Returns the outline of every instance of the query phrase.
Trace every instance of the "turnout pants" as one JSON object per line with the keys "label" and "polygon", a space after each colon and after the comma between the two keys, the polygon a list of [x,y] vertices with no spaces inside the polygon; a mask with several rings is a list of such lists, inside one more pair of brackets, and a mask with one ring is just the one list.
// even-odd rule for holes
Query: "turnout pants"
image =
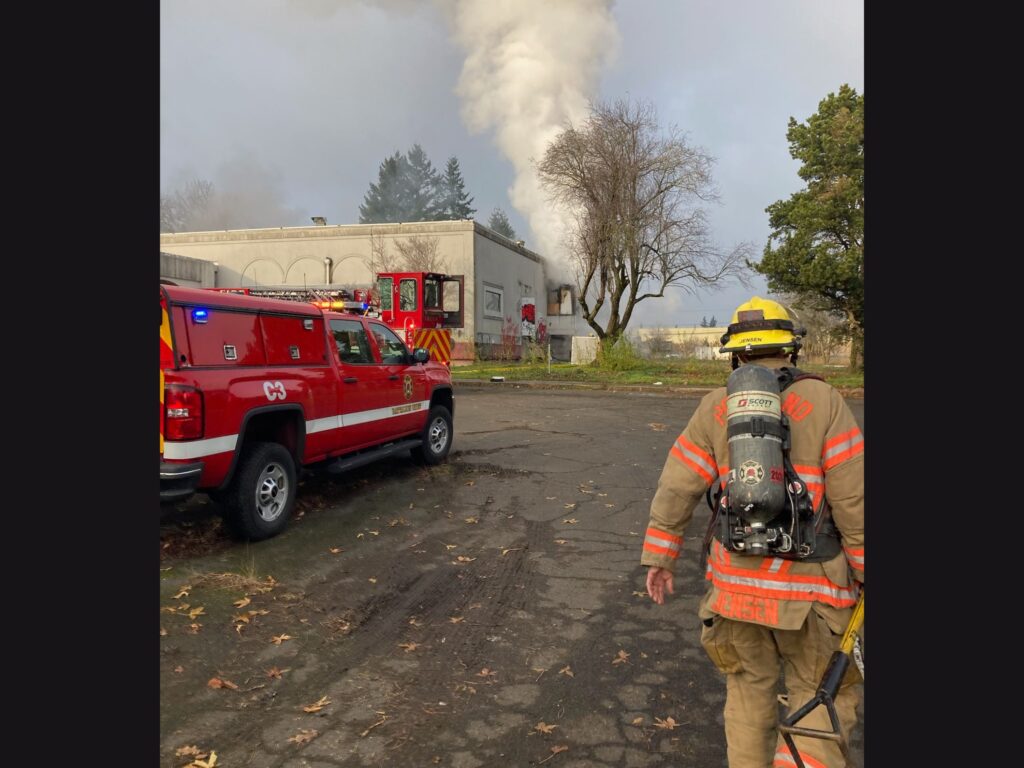
{"label": "turnout pants", "polygon": [[[716,667],[726,675],[727,691],[724,716],[729,768],[793,768],[797,764],[777,729],[779,706],[777,695],[781,668],[789,704],[787,714],[799,708],[814,696],[832,653],[839,649],[842,637],[832,632],[823,618],[812,609],[799,630],[785,630],[714,616],[711,625],[702,628],[701,642]],[[807,768],[845,768],[846,764],[838,744],[830,740],[795,736],[795,743]],[[855,721],[856,693],[852,686],[862,681],[859,671],[852,661],[840,687],[835,704],[845,741]],[[800,726],[830,731],[832,727],[825,706],[818,706],[798,722]]]}

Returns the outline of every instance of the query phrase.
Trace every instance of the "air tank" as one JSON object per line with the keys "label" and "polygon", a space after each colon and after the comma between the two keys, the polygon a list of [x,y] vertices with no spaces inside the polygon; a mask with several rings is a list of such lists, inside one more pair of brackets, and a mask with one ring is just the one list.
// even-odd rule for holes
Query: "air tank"
{"label": "air tank", "polygon": [[727,483],[729,506],[734,514],[757,528],[778,516],[785,504],[784,471],[782,444],[783,436],[780,389],[774,371],[759,365],[749,364],[736,368],[728,377],[726,407],[730,470]]}

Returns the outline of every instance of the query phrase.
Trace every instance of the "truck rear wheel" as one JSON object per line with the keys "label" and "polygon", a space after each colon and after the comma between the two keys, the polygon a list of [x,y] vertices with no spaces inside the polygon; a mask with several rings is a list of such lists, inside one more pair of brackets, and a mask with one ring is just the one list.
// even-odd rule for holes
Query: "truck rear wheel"
{"label": "truck rear wheel", "polygon": [[281,444],[268,442],[254,442],[244,449],[234,477],[229,486],[220,496],[225,507],[224,520],[234,535],[247,540],[257,541],[277,535],[287,524],[295,504],[297,485],[295,464],[291,454]]}
{"label": "truck rear wheel", "polygon": [[413,448],[411,452],[415,459],[429,465],[435,465],[441,463],[447,456],[451,448],[453,435],[453,424],[451,414],[445,406],[435,405],[430,409],[422,438],[422,446]]}

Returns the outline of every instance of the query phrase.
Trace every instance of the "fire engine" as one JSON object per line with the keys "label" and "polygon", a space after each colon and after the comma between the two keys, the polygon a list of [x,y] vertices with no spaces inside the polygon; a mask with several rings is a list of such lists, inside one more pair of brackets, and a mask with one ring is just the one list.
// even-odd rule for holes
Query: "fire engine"
{"label": "fire engine", "polygon": [[375,288],[345,288],[333,287],[305,289],[293,286],[276,286],[210,289],[215,291],[289,300],[308,301],[325,310],[348,312],[380,319],[404,335],[405,342],[411,348],[421,347],[429,350],[433,359],[450,366],[452,354],[451,329],[464,327],[464,280],[462,275],[452,275],[430,272],[379,272]]}
{"label": "fire engine", "polygon": [[450,370],[422,347],[409,348],[391,325],[367,312],[338,312],[311,303],[230,291],[216,291],[161,284],[160,353],[160,493],[162,502],[185,498],[200,490],[218,502],[228,527],[243,539],[260,540],[277,534],[285,527],[296,501],[298,468],[320,466],[332,471],[342,471],[407,450],[428,466],[445,460],[452,446],[454,402]]}

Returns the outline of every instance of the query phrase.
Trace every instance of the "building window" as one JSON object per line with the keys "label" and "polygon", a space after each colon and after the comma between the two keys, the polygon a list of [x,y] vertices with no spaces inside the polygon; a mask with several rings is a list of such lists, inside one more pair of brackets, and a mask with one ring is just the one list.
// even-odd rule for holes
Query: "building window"
{"label": "building window", "polygon": [[484,317],[503,320],[503,288],[487,283],[483,283],[483,290],[484,296],[483,313]]}

